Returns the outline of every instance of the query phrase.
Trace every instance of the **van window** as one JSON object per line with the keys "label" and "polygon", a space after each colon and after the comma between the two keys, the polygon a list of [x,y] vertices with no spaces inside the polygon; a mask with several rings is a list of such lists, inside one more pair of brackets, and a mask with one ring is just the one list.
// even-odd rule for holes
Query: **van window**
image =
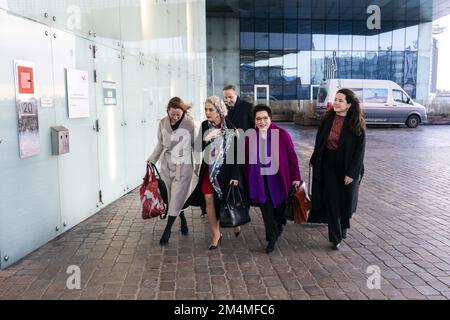
{"label": "van window", "polygon": [[393,100],[396,102],[406,104],[412,104],[411,101],[411,100],[403,91],[394,89],[392,91],[393,96]]}
{"label": "van window", "polygon": [[328,94],[327,89],[326,87],[320,87],[319,92],[317,98],[319,103],[321,103],[325,102],[326,99]]}
{"label": "van window", "polygon": [[378,88],[364,88],[364,95],[363,99],[365,103],[387,103],[388,95],[388,89]]}

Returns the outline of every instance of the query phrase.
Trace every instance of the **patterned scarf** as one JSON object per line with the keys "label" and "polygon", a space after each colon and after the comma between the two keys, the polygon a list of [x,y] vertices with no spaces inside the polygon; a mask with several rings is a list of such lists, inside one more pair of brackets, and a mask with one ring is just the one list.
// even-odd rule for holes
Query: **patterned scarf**
{"label": "patterned scarf", "polygon": [[[211,159],[209,167],[209,178],[211,185],[217,194],[220,200],[223,198],[223,194],[217,177],[218,177],[221,168],[224,163],[226,153],[230,147],[236,134],[235,130],[229,130],[226,124],[226,120],[223,120],[220,128],[221,132],[216,138],[212,140],[210,145],[211,151]],[[217,129],[216,124],[209,122],[209,129]]]}

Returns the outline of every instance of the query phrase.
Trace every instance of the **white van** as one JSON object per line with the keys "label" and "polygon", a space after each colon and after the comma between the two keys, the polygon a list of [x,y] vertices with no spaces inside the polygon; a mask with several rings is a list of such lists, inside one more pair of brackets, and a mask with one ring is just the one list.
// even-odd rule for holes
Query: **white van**
{"label": "white van", "polygon": [[385,80],[347,79],[332,79],[321,82],[317,97],[316,117],[320,118],[327,110],[331,109],[334,101],[336,92],[340,89],[345,88],[351,89],[359,98],[364,116],[368,124],[406,124],[409,128],[414,128],[427,121],[426,110],[424,106],[413,101],[404,91],[399,85],[392,81]]}

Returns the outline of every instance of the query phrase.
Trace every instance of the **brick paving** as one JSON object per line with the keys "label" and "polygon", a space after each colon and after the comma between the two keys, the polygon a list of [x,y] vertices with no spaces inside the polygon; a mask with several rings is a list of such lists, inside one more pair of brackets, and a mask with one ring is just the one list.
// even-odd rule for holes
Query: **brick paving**
{"label": "brick paving", "polygon": [[[332,251],[327,240],[327,227],[323,225],[295,225],[289,222],[272,255],[264,254],[265,239],[262,219],[257,208],[251,211],[252,222],[244,227],[240,238],[235,238],[232,230],[224,230],[224,237],[220,249],[208,252],[209,230],[206,218],[201,218],[198,210],[187,210],[189,234],[183,237],[179,231],[179,220],[175,223],[169,244],[161,248],[158,242],[166,223],[156,219],[144,221],[140,218],[138,194],[136,190],[126,195],[97,214],[0,273],[0,299],[301,299],[450,299],[450,136],[450,126],[422,126],[417,129],[397,128],[369,128],[366,153],[366,174],[360,189],[359,208],[353,219],[349,234],[339,251]],[[312,151],[316,129],[286,124],[294,139],[304,179],[308,176],[307,163]],[[66,287],[67,269],[71,265],[78,265],[81,271],[81,290],[70,290]],[[379,266],[381,274],[380,289],[368,289],[368,266]]]}

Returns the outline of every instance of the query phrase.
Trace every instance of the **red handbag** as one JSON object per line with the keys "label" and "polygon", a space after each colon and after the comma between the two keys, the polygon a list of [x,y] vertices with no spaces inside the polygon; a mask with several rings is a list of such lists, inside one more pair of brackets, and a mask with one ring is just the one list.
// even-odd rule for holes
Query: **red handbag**
{"label": "red handbag", "polygon": [[163,200],[163,198],[158,187],[158,180],[155,173],[150,166],[147,166],[146,176],[143,178],[143,182],[139,190],[142,208],[142,219],[148,219],[160,216],[161,217],[166,211],[166,205]]}

